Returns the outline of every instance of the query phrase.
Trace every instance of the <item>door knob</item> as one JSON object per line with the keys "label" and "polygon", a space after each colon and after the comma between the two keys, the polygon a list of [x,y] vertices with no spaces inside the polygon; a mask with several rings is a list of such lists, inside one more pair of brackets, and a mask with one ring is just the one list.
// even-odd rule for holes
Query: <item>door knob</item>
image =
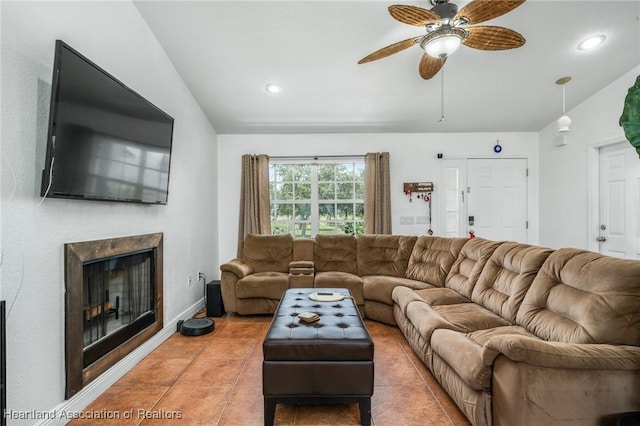
{"label": "door knob", "polygon": [[606,241],[606,237],[602,236],[600,236],[595,239],[599,242],[604,242]]}

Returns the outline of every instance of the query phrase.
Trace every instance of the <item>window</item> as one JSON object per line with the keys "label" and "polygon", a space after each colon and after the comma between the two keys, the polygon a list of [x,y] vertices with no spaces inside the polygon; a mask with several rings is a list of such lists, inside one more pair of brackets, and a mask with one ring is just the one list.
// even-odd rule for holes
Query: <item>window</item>
{"label": "window", "polygon": [[364,160],[359,158],[339,161],[326,161],[316,160],[312,163],[297,161],[271,159],[269,169],[269,181],[271,216],[271,228],[273,234],[291,234],[296,238],[311,238],[317,234],[334,234],[338,233],[359,235],[363,232],[364,222]]}

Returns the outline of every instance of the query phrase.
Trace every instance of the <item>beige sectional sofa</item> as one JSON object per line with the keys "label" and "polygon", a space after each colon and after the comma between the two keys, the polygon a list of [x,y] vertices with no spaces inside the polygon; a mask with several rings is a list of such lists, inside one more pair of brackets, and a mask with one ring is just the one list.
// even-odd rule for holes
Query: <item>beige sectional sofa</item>
{"label": "beige sectional sofa", "polygon": [[250,235],[245,239],[242,257],[222,265],[222,294],[226,310],[241,314],[272,313],[285,289],[289,287],[346,287],[350,289],[361,311],[366,318],[398,326],[415,352],[471,422],[475,425],[591,425],[614,424],[619,413],[640,410],[640,261],[619,259],[577,249],[566,248],[555,250],[512,242],[499,242],[480,239],[402,236],[396,235],[318,236],[313,240],[294,240],[289,236]]}

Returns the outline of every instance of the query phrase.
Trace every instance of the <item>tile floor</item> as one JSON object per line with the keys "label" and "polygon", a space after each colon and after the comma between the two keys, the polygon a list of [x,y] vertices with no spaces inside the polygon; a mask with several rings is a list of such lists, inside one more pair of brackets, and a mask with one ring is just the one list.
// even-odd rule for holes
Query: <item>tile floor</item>
{"label": "tile floor", "polygon": [[[262,341],[270,322],[270,316],[258,316],[246,317],[231,315],[216,319],[215,331],[204,336],[186,337],[176,333],[168,339],[92,403],[84,412],[97,414],[101,417],[120,417],[116,419],[75,419],[70,425],[218,425],[263,426],[263,405],[261,381]],[[397,328],[372,321],[365,321],[375,343],[375,383],[372,401],[372,422],[373,426],[446,425],[469,425],[468,421],[437,383],[428,370],[414,354]],[[296,406],[277,404],[275,425],[360,425],[358,405]]]}

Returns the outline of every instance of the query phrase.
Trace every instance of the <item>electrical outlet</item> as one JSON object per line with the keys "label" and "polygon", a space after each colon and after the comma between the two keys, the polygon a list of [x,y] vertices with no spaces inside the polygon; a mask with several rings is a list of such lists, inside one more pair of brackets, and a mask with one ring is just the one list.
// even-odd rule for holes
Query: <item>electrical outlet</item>
{"label": "electrical outlet", "polygon": [[192,276],[193,275],[189,274],[187,276],[187,281],[188,287],[191,287],[192,285]]}

